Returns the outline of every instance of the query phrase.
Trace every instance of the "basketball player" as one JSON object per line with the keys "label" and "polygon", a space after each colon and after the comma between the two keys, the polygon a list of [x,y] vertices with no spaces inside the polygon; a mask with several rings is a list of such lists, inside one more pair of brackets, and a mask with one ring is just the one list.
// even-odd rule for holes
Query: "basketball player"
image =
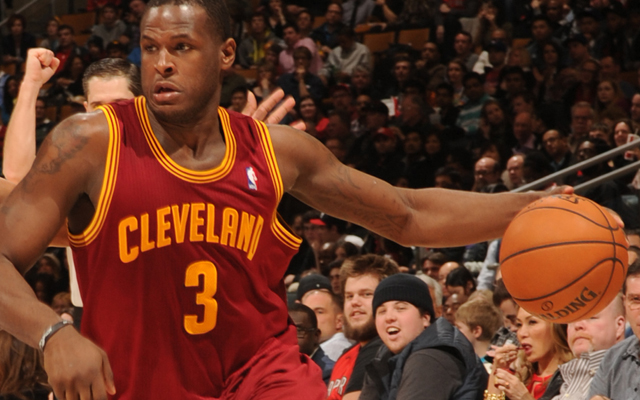
{"label": "basketball player", "polygon": [[[413,191],[396,188],[340,164],[320,142],[290,127],[272,126],[219,108],[220,70],[232,68],[236,44],[230,37],[229,14],[222,0],[151,0],[141,23],[142,75],[143,97],[106,106],[94,113],[76,115],[62,122],[45,140],[31,170],[0,208],[0,327],[32,346],[43,344],[46,370],[57,397],[68,399],[106,399],[106,392],[118,399],[162,398],[167,399],[321,399],[326,395],[319,368],[298,354],[295,325],[288,323],[282,276],[300,241],[279,222],[275,209],[285,190],[322,211],[363,226],[404,245],[444,247],[488,240],[500,236],[519,209],[544,195],[540,193],[486,195],[432,189]],[[38,302],[21,275],[49,243],[66,216],[84,302],[83,336],[63,325],[55,312]]]}

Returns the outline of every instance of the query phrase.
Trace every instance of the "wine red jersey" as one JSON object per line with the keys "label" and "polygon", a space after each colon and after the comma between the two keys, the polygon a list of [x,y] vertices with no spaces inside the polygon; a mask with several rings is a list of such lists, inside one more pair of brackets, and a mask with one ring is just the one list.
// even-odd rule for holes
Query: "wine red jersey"
{"label": "wine red jersey", "polygon": [[229,377],[249,360],[268,339],[280,336],[287,343],[297,344],[295,329],[288,329],[288,316],[282,279],[288,263],[300,244],[300,239],[286,230],[279,221],[276,208],[284,191],[268,130],[262,122],[219,108],[219,118],[226,149],[223,161],[215,169],[196,171],[179,166],[165,152],[151,129],[144,96],[131,100],[102,107],[110,128],[110,140],[101,194],[91,224],[79,235],[70,234],[84,306],[82,332],[107,351],[114,373],[118,399],[199,399],[219,397]]}

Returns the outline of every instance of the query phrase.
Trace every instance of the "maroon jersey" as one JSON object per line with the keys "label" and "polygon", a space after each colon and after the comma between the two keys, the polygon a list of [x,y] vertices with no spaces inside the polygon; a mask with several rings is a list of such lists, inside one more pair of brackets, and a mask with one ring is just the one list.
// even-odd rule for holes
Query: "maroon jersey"
{"label": "maroon jersey", "polygon": [[219,117],[227,152],[217,168],[204,171],[189,170],[175,163],[164,151],[151,129],[144,97],[133,100],[102,107],[110,127],[110,140],[102,189],[93,220],[81,235],[70,234],[84,306],[82,329],[84,334],[107,351],[114,373],[118,399],[201,399],[219,396],[231,374],[242,367],[268,339],[282,335],[286,342],[297,343],[294,329],[288,329],[288,315],[282,278],[290,259],[301,242],[279,222],[276,208],[284,191],[268,130],[262,122],[219,108]]}

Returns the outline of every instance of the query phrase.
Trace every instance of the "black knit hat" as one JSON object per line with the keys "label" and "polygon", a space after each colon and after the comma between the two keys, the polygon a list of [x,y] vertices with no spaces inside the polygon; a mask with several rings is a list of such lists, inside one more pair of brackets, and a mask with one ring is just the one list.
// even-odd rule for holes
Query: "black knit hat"
{"label": "black knit hat", "polygon": [[332,292],[332,288],[330,280],[326,277],[322,275],[316,274],[311,274],[304,277],[299,281],[299,285],[297,290],[297,294],[296,298],[300,301],[308,291],[317,290],[325,289],[331,293]]}
{"label": "black knit hat", "polygon": [[435,321],[435,315],[428,285],[420,279],[412,275],[400,273],[389,276],[382,280],[377,287],[374,293],[373,302],[373,312],[375,317],[377,308],[384,303],[388,301],[405,301],[427,312],[431,316],[431,321]]}

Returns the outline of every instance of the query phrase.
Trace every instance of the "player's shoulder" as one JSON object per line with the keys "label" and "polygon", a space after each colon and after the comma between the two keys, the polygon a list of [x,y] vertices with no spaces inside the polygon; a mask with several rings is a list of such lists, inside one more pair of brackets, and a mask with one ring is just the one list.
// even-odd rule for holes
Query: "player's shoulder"
{"label": "player's shoulder", "polygon": [[90,113],[81,113],[75,114],[65,119],[58,124],[47,137],[42,146],[42,150],[48,152],[52,149],[51,156],[56,157],[61,154],[65,154],[69,156],[73,154],[79,155],[83,158],[95,156],[94,151],[101,151],[108,146],[110,135],[110,129],[104,111],[98,110]]}

